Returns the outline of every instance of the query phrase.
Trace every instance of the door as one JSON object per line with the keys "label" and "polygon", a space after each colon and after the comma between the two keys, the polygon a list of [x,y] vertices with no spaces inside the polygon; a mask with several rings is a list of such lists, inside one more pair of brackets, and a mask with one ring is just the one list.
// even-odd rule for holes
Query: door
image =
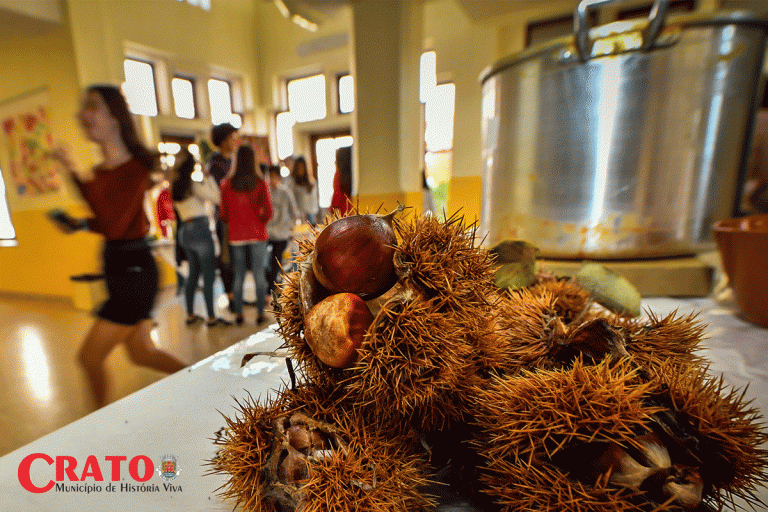
{"label": "door", "polygon": [[335,153],[338,148],[352,145],[353,139],[349,130],[342,130],[342,131],[319,133],[310,136],[311,148],[311,158],[313,163],[312,170],[315,179],[318,185],[319,203],[321,212],[320,219],[327,213],[330,206],[333,193],[333,180],[335,173]]}

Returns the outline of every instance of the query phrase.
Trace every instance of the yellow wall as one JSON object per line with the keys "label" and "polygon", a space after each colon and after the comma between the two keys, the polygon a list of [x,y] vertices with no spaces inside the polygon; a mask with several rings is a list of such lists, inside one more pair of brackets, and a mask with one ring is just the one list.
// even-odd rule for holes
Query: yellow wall
{"label": "yellow wall", "polygon": [[[59,233],[45,217],[45,212],[56,205],[68,208],[74,213],[84,213],[72,188],[30,200],[23,200],[16,195],[4,161],[0,161],[3,168],[12,221],[16,230],[18,245],[14,247],[0,247],[0,291],[67,297],[72,293],[71,275],[98,271],[98,241],[91,235],[66,236]],[[0,83],[0,102],[7,102],[43,87],[48,91],[49,107],[48,112],[54,137],[69,142],[76,156],[81,160],[89,154],[89,148],[83,141],[73,115],[79,105],[79,86],[77,82],[72,46],[68,25],[52,25],[45,31],[31,31],[33,35],[19,35],[13,38],[0,38],[0,67],[4,76]]]}

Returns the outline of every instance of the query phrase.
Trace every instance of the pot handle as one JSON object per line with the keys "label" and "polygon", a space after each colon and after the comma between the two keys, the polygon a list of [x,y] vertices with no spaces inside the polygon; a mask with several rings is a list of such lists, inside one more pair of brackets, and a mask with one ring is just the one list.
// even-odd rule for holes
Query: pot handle
{"label": "pot handle", "polygon": [[[574,15],[574,32],[576,36],[576,44],[580,60],[584,62],[588,59],[591,51],[591,47],[589,39],[589,25],[587,15],[590,8],[616,2],[622,0],[582,0],[578,5]],[[649,17],[649,23],[643,38],[643,43],[640,49],[642,51],[647,51],[653,46],[663,26],[669,4],[669,0],[654,0],[653,4]]]}

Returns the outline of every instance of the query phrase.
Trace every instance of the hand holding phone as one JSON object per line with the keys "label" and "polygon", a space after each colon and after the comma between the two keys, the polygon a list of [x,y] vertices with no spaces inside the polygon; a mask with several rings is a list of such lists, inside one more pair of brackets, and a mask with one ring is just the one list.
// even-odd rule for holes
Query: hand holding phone
{"label": "hand holding phone", "polygon": [[57,208],[47,212],[47,216],[62,227],[68,232],[72,232],[83,229],[83,222],[71,216],[62,209]]}

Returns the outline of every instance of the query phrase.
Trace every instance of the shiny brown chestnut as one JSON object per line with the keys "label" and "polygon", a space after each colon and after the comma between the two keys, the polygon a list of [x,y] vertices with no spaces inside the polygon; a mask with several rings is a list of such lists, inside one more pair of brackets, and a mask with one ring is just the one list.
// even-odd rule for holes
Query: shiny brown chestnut
{"label": "shiny brown chestnut", "polygon": [[315,241],[314,255],[312,267],[314,275],[322,286],[335,293],[352,293],[360,296],[365,300],[370,300],[380,296],[395,285],[397,278],[393,259],[397,242],[393,226],[393,216],[405,208],[400,206],[387,215],[369,214],[347,216],[334,221],[324,228]]}

